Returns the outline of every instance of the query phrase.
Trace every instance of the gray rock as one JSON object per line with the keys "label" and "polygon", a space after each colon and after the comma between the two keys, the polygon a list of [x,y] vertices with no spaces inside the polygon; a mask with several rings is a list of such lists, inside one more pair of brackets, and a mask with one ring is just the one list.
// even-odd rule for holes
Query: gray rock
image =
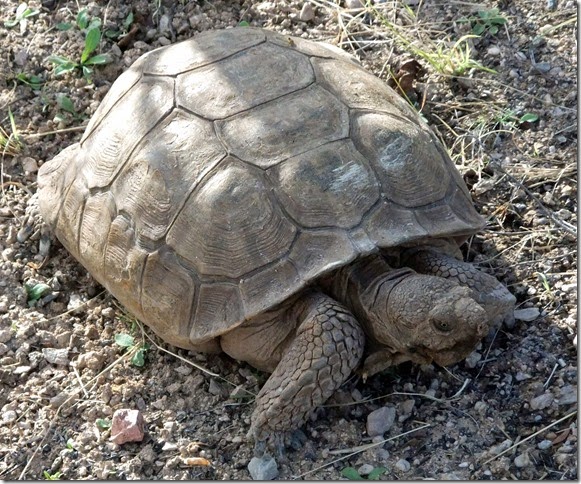
{"label": "gray rock", "polygon": [[548,407],[553,403],[554,399],[553,395],[549,392],[548,392],[531,399],[530,404],[531,409],[536,410],[541,410]]}
{"label": "gray rock", "polygon": [[315,12],[311,4],[309,3],[304,3],[304,4],[298,16],[299,20],[306,22],[313,20],[315,17]]}
{"label": "gray rock", "polygon": [[7,424],[14,422],[17,418],[17,414],[15,411],[11,410],[6,410],[2,415],[2,423]]}
{"label": "gray rock", "polygon": [[531,464],[531,461],[528,455],[529,454],[525,452],[525,453],[519,455],[514,459],[514,463],[516,467],[520,468],[527,467]]}
{"label": "gray rock", "polygon": [[68,348],[64,348],[60,349],[56,348],[43,348],[42,353],[44,357],[49,363],[53,364],[64,365],[68,365],[69,361],[68,356]]}
{"label": "gray rock", "polygon": [[407,472],[409,471],[411,467],[410,463],[406,460],[404,459],[400,459],[395,463],[395,467],[399,470],[403,472]]}
{"label": "gray rock", "polygon": [[478,363],[482,358],[482,356],[479,352],[475,351],[474,350],[471,354],[466,357],[465,362],[466,366],[469,368],[475,368]]}
{"label": "gray rock", "polygon": [[0,332],[0,343],[7,343],[12,337],[13,332],[9,329],[8,328],[4,329],[1,329]]}
{"label": "gray rock", "polygon": [[540,450],[546,450],[552,447],[552,441],[550,440],[544,439],[546,440],[541,441],[537,446]]}
{"label": "gray rock", "polygon": [[498,455],[500,454],[509,448],[513,443],[511,440],[507,439],[502,442],[490,448],[489,452],[494,455]]}
{"label": "gray rock", "polygon": [[394,407],[382,407],[370,413],[367,418],[367,434],[371,437],[382,435],[391,428],[395,420],[396,412]]}
{"label": "gray rock", "polygon": [[358,472],[360,476],[364,476],[368,475],[374,470],[374,466],[370,464],[364,464],[358,468],[357,471]]}
{"label": "gray rock", "polygon": [[567,405],[572,404],[577,402],[577,387],[573,385],[564,385],[560,390],[560,395],[558,401],[558,405]]}
{"label": "gray rock", "polygon": [[520,309],[514,311],[514,315],[515,319],[527,322],[533,321],[540,316],[540,309],[533,307],[531,308]]}
{"label": "gray rock", "polygon": [[262,458],[254,457],[252,458],[248,465],[248,469],[251,476],[253,480],[272,480],[278,477],[279,472],[277,464],[275,460],[270,455],[265,454]]}

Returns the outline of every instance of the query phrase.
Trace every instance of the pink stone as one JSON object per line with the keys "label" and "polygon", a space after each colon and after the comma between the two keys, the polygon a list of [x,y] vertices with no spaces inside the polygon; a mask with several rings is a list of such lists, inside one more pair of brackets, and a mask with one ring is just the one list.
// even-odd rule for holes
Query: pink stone
{"label": "pink stone", "polygon": [[144,420],[140,410],[121,409],[114,412],[112,421],[111,432],[111,440],[115,443],[119,445],[129,442],[139,442],[143,440],[144,434]]}

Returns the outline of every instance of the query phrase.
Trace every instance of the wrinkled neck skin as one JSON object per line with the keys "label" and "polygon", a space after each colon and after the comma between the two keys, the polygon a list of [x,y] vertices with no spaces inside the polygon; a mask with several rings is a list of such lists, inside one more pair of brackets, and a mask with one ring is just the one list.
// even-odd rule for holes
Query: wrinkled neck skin
{"label": "wrinkled neck skin", "polygon": [[404,343],[409,339],[410,331],[402,330],[401,321],[395,321],[395,315],[390,315],[386,310],[389,298],[396,286],[407,278],[416,274],[413,270],[408,268],[396,269],[391,268],[384,258],[378,254],[359,260],[343,268],[328,281],[324,288],[336,299],[345,303],[353,312],[365,331],[369,343],[372,349],[380,347],[394,354],[399,352],[399,349],[393,346],[393,342]]}

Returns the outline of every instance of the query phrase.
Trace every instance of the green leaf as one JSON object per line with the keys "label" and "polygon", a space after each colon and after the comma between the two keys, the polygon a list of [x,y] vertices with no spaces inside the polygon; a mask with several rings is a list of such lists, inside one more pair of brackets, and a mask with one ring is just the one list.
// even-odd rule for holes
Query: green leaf
{"label": "green leaf", "polygon": [[475,35],[481,35],[485,30],[485,25],[483,24],[478,23],[473,26],[472,31]]}
{"label": "green leaf", "polygon": [[531,113],[525,113],[519,120],[520,123],[528,122],[531,123],[538,121],[539,117],[537,114]]}
{"label": "green leaf", "polygon": [[130,12],[125,19],[123,23],[123,28],[124,26],[125,30],[129,30],[129,28],[133,22],[134,19],[133,12]]}
{"label": "green leaf", "polygon": [[489,31],[491,35],[495,35],[497,34],[499,29],[498,28],[496,25],[490,25],[489,27]]}
{"label": "green leaf", "polygon": [[352,467],[347,467],[341,470],[341,475],[346,478],[350,480],[364,480],[362,476],[358,473],[356,469]]}
{"label": "green leaf", "polygon": [[118,333],[120,334],[116,334],[114,339],[116,344],[120,346],[128,348],[134,345],[134,337],[125,333]]}
{"label": "green leaf", "polygon": [[52,290],[47,284],[39,283],[33,286],[25,284],[25,288],[28,297],[28,301],[31,302],[37,301],[46,294]]}
{"label": "green leaf", "polygon": [[72,114],[76,114],[76,110],[72,101],[70,98],[63,94],[58,94],[56,100],[57,98],[57,103],[59,107],[65,111],[70,113]]}
{"label": "green leaf", "polygon": [[143,348],[138,349],[135,353],[131,359],[131,363],[135,366],[139,367],[143,367],[145,363],[145,358],[144,360],[145,352],[145,348],[141,347]]}
{"label": "green leaf", "polygon": [[86,65],[101,65],[109,63],[112,61],[111,57],[107,54],[99,54],[90,58],[83,63]]}
{"label": "green leaf", "polygon": [[36,90],[40,89],[43,82],[39,76],[33,75],[28,76],[27,74],[23,73],[19,73],[16,77],[17,80],[24,84],[28,85],[31,89]]}
{"label": "green leaf", "polygon": [[78,14],[76,20],[77,26],[82,30],[88,27],[89,19],[88,14],[86,9],[82,9]]}
{"label": "green leaf", "polygon": [[60,65],[56,67],[54,72],[56,76],[58,76],[74,70],[75,69],[77,65],[76,64],[71,62],[72,63]]}
{"label": "green leaf", "polygon": [[96,49],[99,43],[101,34],[99,28],[93,28],[87,32],[85,40],[85,47],[82,53],[81,58],[81,64],[84,64],[89,57],[92,52]]}
{"label": "green leaf", "polygon": [[238,26],[242,27],[246,27],[250,26],[249,22],[245,21],[240,21],[238,25]]}
{"label": "green leaf", "polygon": [[109,30],[104,31],[104,34],[107,38],[115,40],[116,39],[120,36],[121,32],[116,30],[112,30],[108,29]]}
{"label": "green leaf", "polygon": [[46,58],[47,61],[52,63],[56,65],[63,65],[73,63],[71,60],[65,57],[56,55],[51,55]]}
{"label": "green leaf", "polygon": [[386,472],[388,468],[382,467],[379,467],[375,468],[368,474],[367,479],[370,480],[378,480],[380,476]]}
{"label": "green leaf", "polygon": [[72,438],[67,439],[66,448],[70,450],[74,450],[75,448],[75,444]]}
{"label": "green leaf", "polygon": [[88,26],[87,27],[87,31],[96,28],[100,28],[101,24],[101,19],[97,17],[95,17],[90,21]]}
{"label": "green leaf", "polygon": [[62,31],[67,31],[71,29],[73,25],[72,23],[66,22],[60,22],[55,25],[56,29]]}
{"label": "green leaf", "polygon": [[106,430],[110,428],[112,424],[110,420],[108,419],[102,419],[100,418],[95,421],[95,422],[97,426],[100,430]]}

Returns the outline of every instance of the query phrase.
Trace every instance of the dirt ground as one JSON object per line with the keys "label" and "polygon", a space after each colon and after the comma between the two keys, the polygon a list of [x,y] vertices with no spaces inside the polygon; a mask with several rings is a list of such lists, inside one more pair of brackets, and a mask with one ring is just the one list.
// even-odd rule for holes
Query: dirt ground
{"label": "dirt ground", "polygon": [[[277,478],[338,480],[349,466],[364,478],[374,469],[381,479],[568,479],[577,479],[577,278],[576,274],[577,192],[577,6],[572,0],[514,0],[482,3],[409,0],[369,2],[364,10],[358,1],[171,1],[97,2],[58,0],[32,1],[17,19],[18,1],[3,0],[0,17],[0,124],[6,135],[1,141],[0,254],[0,479],[248,479],[253,448],[246,438],[253,406],[242,390],[255,394],[268,376],[225,356],[196,355],[171,347],[137,324],[57,242],[43,256],[44,237],[22,232],[28,198],[36,191],[37,168],[80,137],[87,122],[119,74],[145,52],[214,29],[248,24],[338,45],[387,82],[394,77],[405,86],[407,94],[447,146],[489,225],[464,248],[466,258],[504,282],[517,298],[517,323],[486,339],[467,360],[448,368],[402,364],[365,381],[353,376],[309,421],[288,448],[285,459],[277,459]],[[146,422],[145,438],[140,443],[113,444],[108,424],[115,409],[140,409]],[[87,58],[106,53],[112,62],[93,66],[92,74],[58,59],[56,65],[46,58],[54,54],[78,62],[91,26],[104,33],[98,46]],[[367,418],[376,409],[396,416],[383,438],[367,436]],[[133,334],[134,346],[127,350],[114,341],[119,334]]]}

